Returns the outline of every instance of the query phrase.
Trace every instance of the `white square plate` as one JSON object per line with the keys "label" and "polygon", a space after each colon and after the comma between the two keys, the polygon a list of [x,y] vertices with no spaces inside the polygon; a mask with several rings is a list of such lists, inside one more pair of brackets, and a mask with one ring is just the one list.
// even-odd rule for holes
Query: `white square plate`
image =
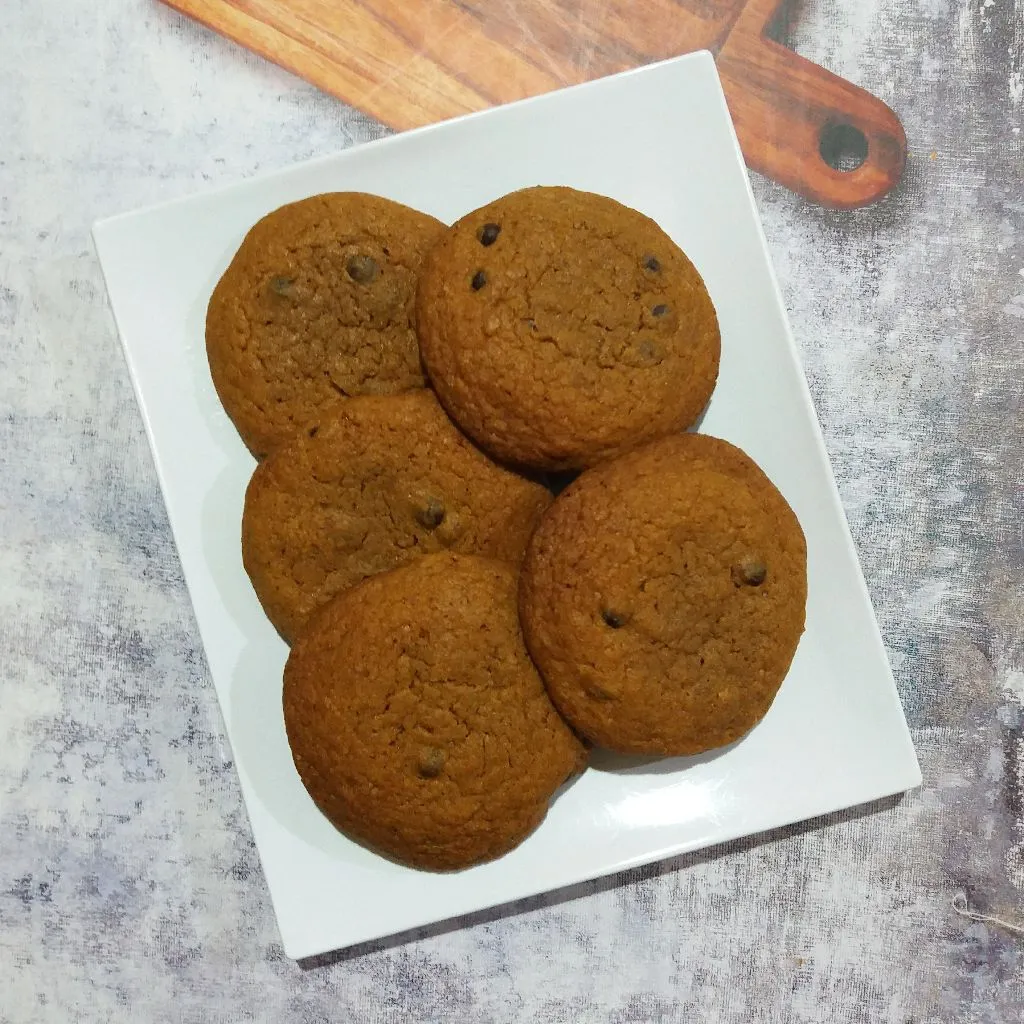
{"label": "white square plate", "polygon": [[[917,786],[920,772],[789,330],[741,156],[712,57],[699,53],[387,139],[218,191],[97,223],[94,236],[147,431],[286,951],[298,959],[865,802]],[[245,487],[254,464],[217,401],[205,360],[204,319],[209,293],[251,224],[285,202],[320,192],[359,189],[391,197],[449,221],[509,191],[538,183],[569,185],[613,197],[654,217],[689,254],[703,275],[720,315],[723,345],[720,382],[701,429],[741,445],[762,465],[796,509],[809,541],[808,626],[787,679],[765,721],[744,740],[717,756],[632,767],[606,760],[559,796],[544,824],[521,847],[496,862],[447,876],[419,873],[379,859],[335,831],[307,798],[292,764],[284,732],[280,695],[286,648],[265,619],[240,562],[239,525]]]}

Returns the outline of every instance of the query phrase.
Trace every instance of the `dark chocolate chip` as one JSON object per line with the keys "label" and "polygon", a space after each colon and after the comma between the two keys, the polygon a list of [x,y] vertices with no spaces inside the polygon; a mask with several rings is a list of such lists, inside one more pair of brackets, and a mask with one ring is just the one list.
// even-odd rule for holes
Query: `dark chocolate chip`
{"label": "dark chocolate chip", "polygon": [[737,586],[749,586],[756,587],[761,585],[766,580],[767,570],[764,562],[756,558],[750,557],[742,560],[732,568],[731,573],[733,581]]}
{"label": "dark chocolate chip", "polygon": [[445,509],[443,503],[438,499],[431,497],[427,501],[424,507],[416,511],[416,519],[423,526],[428,529],[435,529],[442,523],[445,517]]}
{"label": "dark chocolate chip", "polygon": [[623,627],[627,623],[627,618],[624,614],[614,610],[606,608],[602,608],[601,612],[602,618],[606,624],[613,629],[618,629]]}
{"label": "dark chocolate chip", "polygon": [[483,270],[478,270],[474,275],[471,282],[471,285],[474,291],[478,291],[486,285],[487,281],[487,273]]}
{"label": "dark chocolate chip", "polygon": [[494,244],[498,237],[501,231],[500,225],[493,223],[487,223],[482,226],[477,235],[479,241],[483,246],[488,247]]}
{"label": "dark chocolate chip", "polygon": [[293,294],[294,278],[283,276],[275,276],[270,281],[270,288],[273,293],[282,297],[289,297]]}
{"label": "dark chocolate chip", "polygon": [[669,307],[665,304],[657,304],[651,310],[653,317],[662,317],[666,315]]}
{"label": "dark chocolate chip", "polygon": [[370,284],[376,279],[379,273],[378,263],[371,257],[361,254],[354,254],[347,259],[346,270],[350,278],[358,284]]}
{"label": "dark chocolate chip", "polygon": [[654,255],[648,254],[643,258],[643,265],[645,269],[653,273],[658,273],[661,269],[661,265],[659,260]]}
{"label": "dark chocolate chip", "polygon": [[417,766],[417,771],[420,777],[426,779],[433,779],[440,775],[446,761],[446,754],[442,749],[435,747],[426,747],[420,754]]}

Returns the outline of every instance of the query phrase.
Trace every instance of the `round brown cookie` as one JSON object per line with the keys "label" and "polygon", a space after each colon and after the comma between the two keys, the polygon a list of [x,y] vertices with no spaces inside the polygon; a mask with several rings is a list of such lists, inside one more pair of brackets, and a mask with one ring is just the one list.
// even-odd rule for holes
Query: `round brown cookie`
{"label": "round brown cookie", "polygon": [[560,711],[579,732],[597,744],[624,753],[692,755],[730,743],[745,734],[766,714],[787,672],[804,628],[807,587],[805,540],[799,522],[779,491],[748,456],[723,440],[694,434],[666,437],[587,472],[558,497],[537,528],[523,564],[519,605],[528,646]]}
{"label": "round brown cookie", "polygon": [[705,408],[717,379],[721,343],[716,313],[699,273],[678,246],[649,218],[610,199],[562,187],[538,187],[512,193],[463,218],[448,230],[426,258],[417,293],[417,319],[422,353],[431,381],[452,417],[484,447],[506,461],[548,469],[582,468],[612,457],[647,440],[690,427]]}
{"label": "round brown cookie", "polygon": [[442,553],[369,579],[332,600],[316,614],[290,654],[284,674],[284,716],[296,768],[315,803],[336,826],[392,858],[417,867],[442,870],[458,869],[501,855],[516,846],[542,821],[555,790],[585,766],[585,748],[559,717],[523,644],[516,608],[517,571],[507,565],[482,558]]}
{"label": "round brown cookie", "polygon": [[247,489],[242,522],[242,559],[267,615],[286,640],[294,639],[308,615],[328,598],[369,576],[395,567],[422,555],[447,549],[490,556],[519,566],[533,528],[552,499],[547,488],[491,461],[457,430],[428,389],[398,395],[356,398],[342,404],[313,437],[302,436],[275,451],[257,467]]}
{"label": "round brown cookie", "polygon": [[436,219],[386,199],[361,193],[321,194],[283,207],[260,220],[250,231],[214,290],[208,307],[206,326],[207,355],[214,384],[226,411],[253,454],[261,458],[284,440],[315,427],[344,397],[366,394],[391,394],[424,386],[413,317],[416,282],[424,253],[445,227]]}

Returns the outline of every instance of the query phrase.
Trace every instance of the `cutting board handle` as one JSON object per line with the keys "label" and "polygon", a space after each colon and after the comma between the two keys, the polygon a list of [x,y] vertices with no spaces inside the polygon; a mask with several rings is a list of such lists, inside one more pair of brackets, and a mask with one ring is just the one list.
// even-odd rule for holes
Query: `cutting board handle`
{"label": "cutting board handle", "polygon": [[749,166],[813,201],[832,208],[854,208],[867,205],[885,196],[900,180],[906,160],[907,140],[897,115],[882,101],[764,36],[771,16],[778,8],[778,0],[752,0],[718,55],[718,68],[740,142]]}

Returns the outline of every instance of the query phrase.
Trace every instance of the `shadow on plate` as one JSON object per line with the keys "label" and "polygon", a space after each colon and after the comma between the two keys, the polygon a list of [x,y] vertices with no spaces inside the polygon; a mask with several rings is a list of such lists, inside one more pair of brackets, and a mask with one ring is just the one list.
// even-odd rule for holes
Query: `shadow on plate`
{"label": "shadow on plate", "polygon": [[247,633],[263,614],[242,563],[241,550],[241,520],[245,491],[255,465],[255,461],[235,460],[228,463],[204,497],[201,510],[201,534],[203,553],[211,578],[224,608],[242,631]]}
{"label": "shadow on plate", "polygon": [[[313,804],[296,771],[285,732],[282,702],[281,660],[268,657],[258,644],[250,644],[239,661],[231,686],[232,744],[239,767],[244,769],[254,795],[285,830],[302,841],[341,861],[365,862],[371,855],[345,840]],[[268,622],[266,629],[271,636],[273,632]]]}
{"label": "shadow on plate", "polygon": [[622,775],[656,775],[673,774],[714,761],[737,747],[747,737],[743,737],[733,743],[692,757],[664,757],[645,755],[629,755],[619,754],[596,747],[591,753],[589,764],[591,770]]}
{"label": "shadow on plate", "polygon": [[902,793],[808,820],[627,870],[616,874],[580,883],[500,906],[346,948],[297,961],[302,970],[311,971],[392,949],[410,942],[437,937],[459,930],[484,925],[521,914],[556,906],[578,899],[662,876],[832,826],[839,825],[895,809],[905,797]]}

